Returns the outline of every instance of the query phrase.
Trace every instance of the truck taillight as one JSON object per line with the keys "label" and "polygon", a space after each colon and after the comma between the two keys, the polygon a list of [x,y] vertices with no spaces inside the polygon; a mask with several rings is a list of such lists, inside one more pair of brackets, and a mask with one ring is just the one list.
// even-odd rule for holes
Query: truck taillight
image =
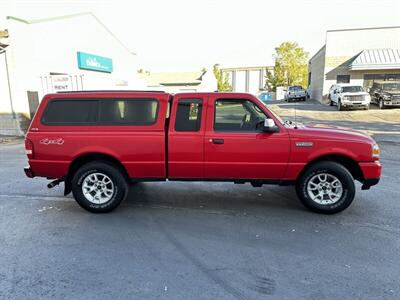
{"label": "truck taillight", "polygon": [[25,140],[25,151],[27,155],[28,159],[33,159],[34,157],[34,149],[33,142],[27,138]]}
{"label": "truck taillight", "polygon": [[372,146],[372,158],[375,160],[379,160],[380,154],[380,149],[377,143],[374,143]]}

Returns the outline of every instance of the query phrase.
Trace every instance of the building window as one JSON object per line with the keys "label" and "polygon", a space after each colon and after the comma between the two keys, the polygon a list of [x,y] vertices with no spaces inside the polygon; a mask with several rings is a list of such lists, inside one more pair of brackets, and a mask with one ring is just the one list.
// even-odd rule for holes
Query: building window
{"label": "building window", "polygon": [[202,102],[201,100],[186,99],[184,100],[179,100],[178,105],[176,116],[175,125],[175,131],[199,131],[201,126],[201,122]]}
{"label": "building window", "polygon": [[337,75],[337,83],[350,83],[350,75]]}

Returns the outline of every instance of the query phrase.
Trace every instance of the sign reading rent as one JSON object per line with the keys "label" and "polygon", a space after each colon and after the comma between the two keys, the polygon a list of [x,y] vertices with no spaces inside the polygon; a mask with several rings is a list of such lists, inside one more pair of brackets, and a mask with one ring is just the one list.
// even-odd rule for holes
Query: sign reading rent
{"label": "sign reading rent", "polygon": [[52,75],[51,77],[53,90],[54,92],[71,91],[72,89],[72,84],[70,76],[66,75]]}

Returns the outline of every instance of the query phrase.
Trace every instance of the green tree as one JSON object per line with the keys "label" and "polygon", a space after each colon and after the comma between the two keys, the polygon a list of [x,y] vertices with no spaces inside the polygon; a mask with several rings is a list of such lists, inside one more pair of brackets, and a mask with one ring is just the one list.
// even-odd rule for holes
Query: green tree
{"label": "green tree", "polygon": [[275,63],[272,73],[270,70],[266,75],[266,88],[275,91],[277,86],[284,86],[286,87],[294,85],[299,85],[305,88],[307,84],[307,63],[309,54],[295,42],[285,42],[275,49],[276,52],[273,56]]}
{"label": "green tree", "polygon": [[217,82],[218,91],[232,91],[232,87],[230,83],[229,84],[230,79],[229,78],[229,74],[225,73],[225,74],[220,70],[219,65],[220,64],[215,64],[213,67],[213,72]]}

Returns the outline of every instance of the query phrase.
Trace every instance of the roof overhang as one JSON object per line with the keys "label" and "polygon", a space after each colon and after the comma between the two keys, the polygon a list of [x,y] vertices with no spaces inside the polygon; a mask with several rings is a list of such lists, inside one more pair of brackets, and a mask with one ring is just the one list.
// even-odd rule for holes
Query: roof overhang
{"label": "roof overhang", "polygon": [[9,45],[8,44],[4,44],[0,42],[0,48],[4,49],[5,48]]}
{"label": "roof overhang", "polygon": [[171,82],[165,83],[161,82],[160,85],[165,86],[196,86],[200,84],[202,82],[177,82],[173,83]]}
{"label": "roof overhang", "polygon": [[373,65],[354,66],[350,66],[349,69],[350,71],[354,71],[371,70],[389,70],[400,69],[400,64],[394,64],[390,65],[384,64],[375,64]]}
{"label": "roof overhang", "polygon": [[400,49],[367,49],[360,52],[350,64],[348,69],[351,71],[374,70],[389,70],[400,69]]}

